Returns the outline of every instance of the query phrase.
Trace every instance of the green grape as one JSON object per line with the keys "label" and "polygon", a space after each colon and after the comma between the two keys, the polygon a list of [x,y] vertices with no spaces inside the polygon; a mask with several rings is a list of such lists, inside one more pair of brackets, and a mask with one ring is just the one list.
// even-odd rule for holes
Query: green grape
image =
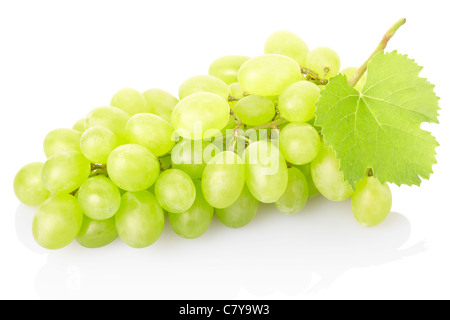
{"label": "green grape", "polygon": [[48,158],[60,151],[80,151],[80,145],[81,133],[75,130],[71,129],[57,129],[50,132],[46,137],[43,144],[46,157]]}
{"label": "green grape", "polygon": [[120,206],[121,196],[119,191],[112,181],[104,176],[100,175],[98,176],[94,176],[85,181],[80,188],[77,195],[80,206],[83,210],[85,215],[94,220],[103,220],[111,218],[116,213]]}
{"label": "green grape", "polygon": [[372,177],[367,177],[356,185],[356,189],[352,197],[352,211],[357,221],[361,224],[367,227],[375,226],[384,221],[391,211],[392,203],[392,194],[390,188],[386,183],[382,184],[375,177],[371,176]]}
{"label": "green grape", "polygon": [[330,200],[335,201],[341,201],[347,199],[352,195],[353,191],[351,187],[345,179],[343,174],[340,170],[340,163],[331,147],[323,147],[315,159],[311,162],[311,173],[314,183],[321,194]]}
{"label": "green grape", "polygon": [[201,75],[199,76],[194,76],[183,82],[179,89],[179,95],[180,99],[184,99],[186,97],[195,93],[203,92],[212,93],[217,95],[221,97],[227,101],[230,94],[227,84],[218,78],[212,76],[206,75]]}
{"label": "green grape", "polygon": [[293,214],[299,211],[304,208],[309,197],[309,188],[307,179],[301,171],[294,167],[288,168],[288,183],[285,191],[281,198],[275,202],[275,205],[280,212],[287,214]]}
{"label": "green grape", "polygon": [[290,122],[307,122],[314,118],[316,107],[315,105],[320,96],[320,88],[312,82],[306,81],[298,81],[288,86],[281,94],[278,101],[278,108],[281,116]]}
{"label": "green grape", "polygon": [[319,47],[310,51],[307,55],[305,63],[305,67],[313,72],[318,75],[319,79],[328,79],[333,77],[339,73],[340,67],[340,59],[337,53],[333,50],[329,48],[325,47]]}
{"label": "green grape", "polygon": [[239,117],[244,124],[251,126],[255,126],[263,124],[271,121],[275,115],[275,107],[272,101],[268,98],[262,96],[256,95],[251,95],[241,99],[235,104],[233,108],[233,112]]}
{"label": "green grape", "polygon": [[261,202],[266,203],[272,203],[278,200],[283,194],[287,186],[288,180],[288,172],[286,162],[277,148],[269,142],[265,141],[260,141],[249,144],[245,152],[245,162],[246,182],[250,191],[255,198]]}
{"label": "green grape", "polygon": [[309,163],[307,164],[298,166],[294,166],[301,170],[308,182],[309,197],[308,198],[310,199],[314,197],[319,194],[319,192],[313,181],[311,173],[311,163]]}
{"label": "green grape", "polygon": [[[245,96],[241,86],[238,81],[229,85],[230,96],[234,98],[235,99],[241,99]],[[235,101],[229,101],[230,108],[233,108],[234,106],[237,102],[237,100]]]}
{"label": "green grape", "polygon": [[285,56],[273,54],[266,54],[249,60],[244,63],[241,67],[238,74],[238,80],[244,91],[251,94],[255,94],[263,96],[276,96],[280,94],[286,86],[297,81],[301,80],[302,76],[300,67],[297,62],[290,58]]}
{"label": "green grape", "polygon": [[99,126],[104,127],[112,131],[117,137],[120,145],[126,141],[125,136],[125,128],[128,121],[130,117],[127,113],[118,108],[112,107],[98,107],[91,111],[88,115],[86,119],[86,128],[90,128],[95,126]]}
{"label": "green grape", "polygon": [[76,239],[78,243],[84,247],[89,248],[99,248],[107,245],[114,241],[118,236],[115,223],[115,216],[105,220],[94,220],[86,216],[84,216],[82,225],[79,233]]}
{"label": "green grape", "polygon": [[70,244],[77,236],[83,223],[83,213],[76,198],[71,195],[62,193],[53,196],[43,203],[39,208],[34,217],[32,227],[32,231],[34,238],[39,245],[47,249],[54,250],[62,248]]}
{"label": "green grape", "polygon": [[82,135],[80,143],[81,151],[86,158],[93,163],[106,164],[108,158],[110,154],[113,150],[119,146],[118,140],[115,134],[110,130],[104,127],[95,126],[86,130]]}
{"label": "green grape", "polygon": [[14,190],[17,197],[22,203],[31,206],[36,206],[41,205],[44,201],[48,199],[50,192],[46,189],[42,183],[41,178],[41,171],[44,163],[36,162],[35,163],[31,163],[21,168],[15,177],[14,182]]}
{"label": "green grape", "polygon": [[129,88],[125,88],[120,90],[115,94],[111,100],[110,105],[121,109],[127,113],[130,116],[141,113],[150,113],[150,107],[147,102],[147,101],[142,93],[134,89]]}
{"label": "green grape", "polygon": [[79,119],[74,125],[72,129],[77,131],[81,133],[83,133],[86,129],[86,120],[84,117],[83,119]]}
{"label": "green grape", "polygon": [[[358,70],[358,68],[356,67],[347,67],[340,71],[340,73],[346,76],[348,81],[350,81],[356,73]],[[361,92],[363,87],[366,80],[367,72],[365,72],[354,86],[355,89]]]}
{"label": "green grape", "polygon": [[280,150],[284,158],[289,162],[298,165],[306,164],[312,161],[317,155],[321,147],[321,142],[319,134],[314,127],[306,123],[289,123],[280,131],[279,140],[279,144]]}
{"label": "green grape", "polygon": [[234,130],[232,129],[236,128],[236,119],[234,115],[230,115],[229,120],[227,124],[221,131],[223,137],[225,137],[230,134],[234,135]]}
{"label": "green grape", "polygon": [[154,243],[159,239],[164,227],[164,213],[153,194],[147,191],[139,192],[128,192],[123,195],[119,211],[115,214],[116,227],[119,237],[128,245],[134,248],[144,248]]}
{"label": "green grape", "polygon": [[220,79],[229,85],[237,81],[237,74],[240,68],[243,63],[250,59],[250,57],[243,56],[237,55],[227,55],[229,56],[224,56],[213,61],[209,69],[209,75],[213,76]]}
{"label": "green grape", "polygon": [[235,152],[226,151],[218,154],[206,165],[202,178],[202,189],[205,198],[210,205],[216,208],[225,208],[230,206],[238,199],[243,187],[245,183],[245,173],[244,162]]}
{"label": "green grape", "polygon": [[144,96],[148,104],[150,109],[150,113],[155,114],[161,117],[165,120],[169,122],[171,121],[171,117],[172,111],[175,106],[179,101],[176,97],[162,89],[149,89],[143,93]]}
{"label": "green grape", "polygon": [[169,220],[173,229],[179,236],[190,239],[198,238],[206,232],[210,225],[214,214],[214,208],[208,204],[202,193],[200,183],[196,183],[196,197],[192,206],[186,211],[179,214],[169,213]]}
{"label": "green grape", "polygon": [[114,150],[113,150],[108,159],[107,164],[108,173],[111,180],[120,188],[127,191],[143,191],[151,187],[158,177],[160,170],[160,165],[158,159],[146,148],[142,146],[134,144],[129,144],[120,146]]}
{"label": "green grape", "polygon": [[259,202],[253,196],[246,185],[245,184],[238,199],[230,206],[226,208],[220,209],[216,209],[216,214],[222,223],[227,226],[231,228],[239,228],[243,227],[252,221],[258,209]]}
{"label": "green grape", "polygon": [[42,169],[41,177],[43,185],[53,194],[62,193],[69,193],[78,189],[87,178],[88,180],[91,170],[91,164],[80,152],[74,151],[61,151],[50,157],[45,163]]}
{"label": "green grape", "polygon": [[158,201],[162,208],[171,213],[179,214],[188,210],[194,203],[196,195],[196,191],[194,183],[188,174],[178,169],[170,169],[163,172],[158,179],[155,185],[155,194]]}
{"label": "green grape", "polygon": [[264,52],[266,54],[278,54],[290,57],[294,60],[301,66],[303,66],[307,55],[309,51],[309,49],[305,42],[299,37],[295,34],[289,31],[285,31],[281,30],[273,33],[269,36],[265,43]]}
{"label": "green grape", "polygon": [[176,133],[187,139],[196,140],[206,139],[211,137],[226,126],[229,120],[230,110],[228,103],[218,95],[210,93],[205,93],[204,92],[190,95],[179,102],[173,110],[171,122]]}
{"label": "green grape", "polygon": [[218,148],[213,144],[207,141],[195,140],[189,140],[185,139],[173,147],[171,154],[173,168],[182,170],[188,174],[193,179],[201,179],[204,169],[206,166],[206,162],[213,158],[218,151]]}
{"label": "green grape", "polygon": [[174,142],[172,139],[173,130],[170,124],[165,120],[159,116],[152,114],[137,114],[130,118],[126,126],[126,135],[128,142],[141,145],[147,148],[156,156],[161,156],[168,153],[172,149]]}

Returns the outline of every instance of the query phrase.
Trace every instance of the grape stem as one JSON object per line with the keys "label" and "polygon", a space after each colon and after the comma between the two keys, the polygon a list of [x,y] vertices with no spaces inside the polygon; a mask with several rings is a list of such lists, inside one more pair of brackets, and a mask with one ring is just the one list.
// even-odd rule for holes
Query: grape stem
{"label": "grape stem", "polygon": [[377,47],[371,55],[359,68],[353,77],[349,80],[349,83],[353,88],[359,80],[366,71],[367,69],[368,64],[373,57],[379,52],[384,50],[386,48],[387,44],[392,37],[393,37],[396,32],[402,25],[406,23],[406,18],[402,18],[395,23],[384,35]]}
{"label": "grape stem", "polygon": [[287,122],[288,121],[283,118],[280,118],[271,122],[256,126],[255,126],[251,128],[256,130],[260,129],[264,129],[273,128],[271,129],[278,127],[278,126]]}
{"label": "grape stem", "polygon": [[301,72],[307,76],[308,80],[316,84],[317,85],[324,85],[328,83],[328,80],[326,79],[320,79],[318,75],[312,71],[307,68],[303,67],[301,67]]}

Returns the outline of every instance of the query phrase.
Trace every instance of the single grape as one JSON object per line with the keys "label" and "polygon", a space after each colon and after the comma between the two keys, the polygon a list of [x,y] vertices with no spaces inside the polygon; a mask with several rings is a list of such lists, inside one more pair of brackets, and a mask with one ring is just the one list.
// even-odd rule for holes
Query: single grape
{"label": "single grape", "polygon": [[356,185],[356,189],[352,197],[352,211],[357,221],[361,224],[367,227],[375,226],[384,221],[391,211],[392,203],[392,194],[390,188],[386,183],[382,184],[375,177],[371,176],[372,177],[367,177]]}
{"label": "single grape", "polygon": [[287,214],[293,214],[299,212],[306,204],[309,197],[309,188],[307,179],[301,171],[294,167],[288,168],[288,183],[285,191],[281,198],[275,202],[275,205],[280,212]]}
{"label": "single grape", "polygon": [[260,141],[249,144],[245,152],[245,161],[246,183],[250,191],[255,198],[261,202],[266,203],[272,203],[278,200],[283,194],[287,186],[288,180],[288,172],[285,160],[284,159],[276,146],[266,141]]}
{"label": "single grape", "polygon": [[347,199],[352,195],[353,191],[351,187],[345,179],[343,174],[340,170],[340,163],[331,147],[322,147],[322,149],[317,156],[311,163],[311,173],[314,183],[321,194],[330,200],[335,201],[341,201]]}
{"label": "single grape", "polygon": [[319,194],[319,192],[313,181],[311,173],[311,163],[309,163],[307,164],[298,166],[294,166],[297,168],[302,171],[308,182],[309,197],[308,198],[310,199],[314,197]]}
{"label": "single grape", "polygon": [[214,214],[214,208],[208,204],[202,193],[200,183],[198,182],[195,184],[196,188],[196,197],[192,206],[186,211],[179,214],[169,213],[169,220],[173,229],[179,236],[190,239],[198,238],[206,232],[210,225]]}
{"label": "single grape", "polygon": [[[358,70],[358,68],[356,67],[347,67],[340,71],[340,73],[346,76],[348,81],[350,81],[356,73]],[[365,72],[354,86],[355,89],[361,92],[363,87],[366,80],[367,72]]]}
{"label": "single grape", "polygon": [[155,194],[158,201],[162,208],[171,213],[179,214],[188,210],[194,203],[196,195],[196,191],[194,183],[188,174],[178,169],[170,169],[163,172],[159,177],[155,185]]}
{"label": "single grape", "polygon": [[276,96],[280,94],[286,86],[297,81],[301,80],[302,76],[300,67],[297,62],[290,58],[285,56],[273,54],[267,54],[250,59],[245,62],[241,67],[238,73],[238,80],[244,91],[251,94],[255,94],[263,96]]}
{"label": "single grape", "polygon": [[34,238],[38,244],[44,248],[54,250],[62,248],[70,244],[77,236],[83,223],[83,213],[76,198],[71,195],[62,193],[53,196],[46,201],[40,206],[33,219],[32,230]]}
{"label": "single grape", "polygon": [[126,136],[129,143],[138,144],[147,148],[156,156],[161,156],[168,153],[174,145],[174,141],[172,139],[173,130],[170,124],[165,120],[159,116],[152,114],[137,114],[130,118],[126,126]]}
{"label": "single grape", "polygon": [[239,82],[236,82],[229,85],[230,96],[236,100],[229,101],[230,109],[231,107],[232,109],[239,99],[242,99],[245,95],[243,90]]}
{"label": "single grape", "polygon": [[307,122],[314,118],[316,107],[315,105],[320,96],[320,88],[312,82],[306,81],[298,81],[285,88],[279,97],[278,102],[278,108],[281,116],[290,122]]}
{"label": "single grape", "polygon": [[43,144],[46,157],[48,158],[60,151],[80,151],[80,145],[81,133],[75,130],[71,129],[57,129],[50,132],[46,137]]}
{"label": "single grape", "polygon": [[213,61],[209,69],[209,75],[213,76],[220,79],[229,85],[237,81],[237,74],[239,70],[243,63],[250,59],[250,57],[243,56],[237,55],[227,55],[229,56],[224,56]]}
{"label": "single grape", "polygon": [[80,152],[74,151],[61,151],[50,157],[45,163],[42,169],[41,177],[43,185],[53,194],[62,193],[69,193],[78,189],[87,178],[88,180],[91,170],[91,164]]}
{"label": "single grape", "polygon": [[130,117],[127,113],[122,110],[118,108],[112,107],[98,107],[91,111],[88,115],[86,119],[86,128],[90,128],[95,126],[99,126],[104,127],[112,131],[117,137],[120,145],[121,144],[125,143],[125,128],[128,121]]}
{"label": "single grape", "polygon": [[305,65],[306,68],[317,74],[320,79],[328,79],[333,77],[339,73],[340,67],[340,59],[337,53],[333,50],[329,48],[325,47],[319,47],[314,49],[309,52],[306,58]]}
{"label": "single grape", "polygon": [[187,139],[196,140],[206,139],[211,137],[226,126],[229,120],[230,113],[230,109],[227,101],[215,94],[202,92],[190,95],[179,102],[173,110],[171,122],[176,133]]}
{"label": "single grape", "polygon": [[143,191],[149,188],[157,180],[160,170],[160,165],[157,158],[146,148],[142,146],[133,144],[127,144],[116,148],[110,155],[107,162],[108,173],[111,180],[120,188],[127,191]]}
{"label": "single grape", "polygon": [[179,95],[180,99],[184,99],[186,97],[195,93],[203,92],[212,93],[217,95],[221,97],[227,101],[230,94],[227,84],[218,78],[212,76],[206,75],[201,75],[199,76],[194,76],[183,82],[179,89]]}
{"label": "single grape", "polygon": [[23,204],[30,206],[36,206],[40,205],[50,197],[50,192],[43,186],[41,178],[41,174],[43,163],[35,162],[36,163],[31,163],[21,168],[15,177],[14,182],[14,190],[17,197]]}
{"label": "single grape", "polygon": [[259,202],[253,196],[249,190],[247,186],[244,186],[240,195],[238,199],[230,206],[226,208],[220,209],[216,209],[216,214],[222,223],[227,226],[231,228],[239,228],[243,227],[252,221],[258,209]]}
{"label": "single grape", "polygon": [[271,121],[275,115],[275,107],[273,103],[269,98],[257,95],[251,95],[241,99],[235,104],[233,108],[233,112],[241,119],[242,123],[251,126],[255,126],[263,124]]}
{"label": "single grape", "polygon": [[94,220],[86,216],[84,216],[82,225],[79,233],[76,239],[78,243],[84,247],[89,248],[99,248],[107,245],[114,241],[118,236],[115,223],[115,216],[105,220]]}
{"label": "single grape", "polygon": [[98,176],[94,176],[85,181],[80,188],[77,195],[80,206],[83,210],[85,215],[94,220],[103,220],[111,218],[116,213],[120,206],[121,196],[119,191],[112,181],[104,176],[100,175]]}
{"label": "single grape", "polygon": [[86,119],[84,118],[80,119],[79,119],[74,125],[72,129],[77,131],[81,133],[83,133],[86,129]]}
{"label": "single grape", "polygon": [[110,130],[104,127],[95,126],[86,130],[82,135],[80,143],[81,151],[86,158],[93,163],[106,164],[108,158],[110,154],[113,150],[119,146],[118,140],[115,134]]}
{"label": "single grape", "polygon": [[234,152],[226,151],[218,154],[206,165],[202,178],[202,188],[204,196],[210,205],[216,208],[225,208],[231,205],[238,199],[243,187],[245,183],[244,161]]}
{"label": "single grape", "polygon": [[309,49],[305,42],[299,37],[295,34],[289,31],[280,30],[273,33],[269,36],[265,43],[264,52],[266,54],[278,54],[290,57],[294,60],[301,66],[303,66],[307,55],[309,51]]}
{"label": "single grape", "polygon": [[134,89],[129,88],[125,88],[118,91],[113,97],[110,103],[111,106],[119,108],[126,112],[130,116],[140,113],[150,113],[151,111],[150,107],[147,102],[147,101],[142,93]]}
{"label": "single grape", "polygon": [[279,140],[279,144],[280,150],[284,158],[289,162],[298,165],[306,164],[312,161],[317,155],[321,147],[321,142],[319,134],[314,127],[306,123],[289,123],[280,131]]}
{"label": "single grape", "polygon": [[134,248],[144,248],[154,243],[159,239],[164,227],[164,213],[153,194],[147,191],[139,192],[128,192],[123,195],[120,208],[115,217],[116,227],[119,237],[128,245]]}
{"label": "single grape", "polygon": [[201,179],[204,169],[206,166],[206,162],[213,158],[218,152],[218,148],[213,144],[207,141],[195,140],[189,140],[185,139],[175,145],[171,152],[171,157],[173,168],[182,170],[188,174],[193,179]]}
{"label": "single grape", "polygon": [[171,94],[161,89],[149,89],[143,93],[144,96],[148,104],[150,109],[150,113],[155,114],[161,117],[165,120],[169,122],[171,121],[171,117],[172,111],[175,106],[179,101],[178,99]]}

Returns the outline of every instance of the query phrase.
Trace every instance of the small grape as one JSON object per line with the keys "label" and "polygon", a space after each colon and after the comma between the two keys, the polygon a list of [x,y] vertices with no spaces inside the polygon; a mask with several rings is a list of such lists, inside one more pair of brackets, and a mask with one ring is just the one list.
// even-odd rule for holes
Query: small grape
{"label": "small grape", "polygon": [[188,96],[195,93],[203,92],[212,93],[217,95],[221,97],[227,101],[230,94],[227,84],[218,78],[212,76],[206,75],[201,75],[192,77],[187,80],[180,86],[179,91],[179,96],[181,100]]}
{"label": "small grape", "polygon": [[244,186],[240,195],[238,199],[230,206],[226,208],[220,209],[216,209],[216,213],[221,222],[225,225],[231,228],[239,228],[243,227],[252,221],[258,209],[259,202],[253,196],[247,187],[248,186]]}
{"label": "small grape", "polygon": [[155,187],[155,194],[158,201],[162,208],[171,213],[175,213],[177,214],[185,212],[193,205],[196,197],[196,189],[194,183],[187,173],[177,169],[169,169],[162,173],[156,182]]}
{"label": "small grape", "polygon": [[175,106],[179,101],[178,99],[171,94],[161,89],[149,89],[143,93],[144,96],[148,104],[150,109],[150,113],[155,114],[161,117],[165,120],[169,122],[171,121],[171,117],[172,111]]}
{"label": "small grape", "polygon": [[281,198],[275,202],[275,205],[280,212],[287,214],[293,214],[301,210],[306,205],[309,195],[309,188],[307,179],[301,171],[294,167],[288,168],[288,183],[285,191]]}
{"label": "small grape", "polygon": [[147,101],[142,93],[134,89],[129,88],[125,88],[120,90],[115,94],[111,100],[110,105],[121,109],[126,112],[130,116],[140,113],[150,113],[151,109],[147,102]]}
{"label": "small grape", "polygon": [[146,148],[142,146],[133,144],[128,144],[120,146],[114,150],[110,155],[107,162],[108,173],[111,180],[120,188],[127,191],[143,191],[151,187],[158,177],[160,170],[160,165],[156,157]]}
{"label": "small grape", "polygon": [[89,248],[99,248],[107,245],[114,241],[118,236],[115,223],[115,219],[114,217],[104,220],[94,220],[86,216],[84,216],[82,225],[80,230],[76,239],[78,243],[84,247]]}
{"label": "small grape", "polygon": [[316,107],[315,105],[320,96],[320,88],[312,82],[306,81],[298,81],[285,88],[279,97],[278,102],[278,108],[282,117],[291,122],[307,122],[314,118]]}
{"label": "small grape", "polygon": [[126,137],[129,143],[138,144],[147,148],[156,156],[161,156],[168,153],[172,149],[174,142],[172,139],[173,130],[170,124],[162,118],[153,114],[137,114],[130,118],[126,126]]}
{"label": "small grape", "polygon": [[50,132],[46,137],[44,141],[44,151],[47,157],[48,158],[60,151],[76,151],[80,152],[80,146],[81,132],[71,129],[57,129]]}
{"label": "small grape", "polygon": [[243,64],[239,70],[238,75],[238,80],[244,91],[251,94],[255,94],[263,96],[279,96],[286,86],[302,79],[301,69],[297,62],[290,58],[285,56],[274,54],[266,54],[261,56],[250,59]]}
{"label": "small grape", "polygon": [[216,155],[206,166],[202,176],[202,189],[205,198],[210,205],[216,208],[225,208],[230,206],[238,199],[243,187],[245,183],[244,161],[234,152],[226,151]]}
{"label": "small grape", "polygon": [[116,213],[120,206],[121,196],[119,191],[112,181],[104,176],[100,175],[89,178],[82,184],[77,194],[78,199],[80,206],[83,210],[85,215],[94,220],[103,220],[111,218]]}
{"label": "small grape", "polygon": [[298,165],[306,164],[312,161],[317,155],[321,147],[321,142],[319,134],[314,127],[306,123],[289,123],[280,131],[279,140],[279,144],[280,150],[284,158],[289,162]]}
{"label": "small grape", "polygon": [[329,48],[325,47],[319,47],[314,49],[309,52],[306,58],[305,67],[313,72],[317,74],[320,79],[328,79],[333,77],[339,73],[340,67],[340,59],[337,53],[333,50]]}
{"label": "small grape", "polygon": [[375,226],[384,221],[391,211],[392,203],[392,194],[389,187],[386,183],[382,184],[375,177],[371,176],[372,177],[367,177],[356,185],[356,190],[352,197],[352,211],[357,221],[361,224],[367,227]]}
{"label": "small grape", "polygon": [[77,131],[81,133],[83,133],[86,129],[86,119],[84,118],[80,119],[79,119],[74,125],[72,129]]}
{"label": "small grape", "polygon": [[130,117],[127,113],[122,110],[118,108],[112,107],[98,107],[91,111],[88,115],[86,119],[86,128],[90,128],[96,126],[104,127],[112,131],[117,137],[120,145],[121,144],[125,143],[125,128],[128,121]]}
{"label": "small grape", "polygon": [[220,79],[229,85],[237,81],[237,75],[240,68],[242,64],[246,61],[250,59],[250,57],[235,55],[227,55],[229,56],[224,56],[213,61],[209,69],[209,75],[216,77]]}
{"label": "small grape", "polygon": [[241,99],[235,104],[233,108],[233,112],[241,119],[242,123],[251,126],[255,126],[263,124],[271,121],[275,115],[275,107],[273,102],[269,98],[257,95],[251,95]]}
{"label": "small grape", "polygon": [[301,66],[303,66],[307,55],[309,51],[308,47],[304,41],[299,37],[295,34],[289,31],[282,31],[277,31],[271,34],[265,42],[264,53],[269,54],[278,54],[290,57],[294,60]]}
{"label": "small grape", "polygon": [[73,196],[68,194],[61,193],[51,197],[40,206],[33,219],[32,230],[34,238],[39,245],[47,249],[54,250],[62,248],[70,244],[77,236],[81,228],[83,220],[83,212],[78,203],[77,199]]}
{"label": "small grape", "polygon": [[87,178],[88,180],[91,170],[91,164],[80,152],[74,151],[61,151],[50,157],[45,163],[42,169],[42,173],[41,177],[43,185],[53,194],[62,193],[69,193],[78,189]]}
{"label": "small grape", "polygon": [[106,164],[108,158],[112,151],[119,146],[118,140],[115,134],[110,130],[104,127],[95,126],[88,129],[82,134],[80,142],[81,151],[86,158],[93,163]]}
{"label": "small grape", "polygon": [[43,186],[41,178],[41,174],[43,163],[35,162],[27,165],[20,169],[16,176],[14,180],[14,190],[17,197],[21,202],[29,206],[37,206],[41,204],[49,198],[50,192]]}
{"label": "small grape", "polygon": [[134,248],[145,248],[156,242],[160,237],[164,227],[164,213],[153,194],[147,191],[139,192],[128,192],[123,195],[120,208],[115,217],[116,227],[119,237],[128,245]]}

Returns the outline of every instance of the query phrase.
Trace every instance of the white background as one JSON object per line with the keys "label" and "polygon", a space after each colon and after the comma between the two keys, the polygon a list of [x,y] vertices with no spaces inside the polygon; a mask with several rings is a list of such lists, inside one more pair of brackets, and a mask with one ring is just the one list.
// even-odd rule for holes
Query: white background
{"label": "white background", "polygon": [[[450,283],[449,136],[449,88],[448,1],[233,1],[20,1],[0,1],[0,66],[1,150],[0,299],[71,298],[206,299],[448,299]],[[373,50],[386,30],[400,17],[406,17],[408,21],[389,44],[388,49],[406,53],[424,67],[422,75],[436,85],[435,89],[441,100],[440,125],[426,125],[440,141],[434,175],[419,188],[392,187],[394,200],[391,216],[379,227],[368,229],[359,226],[353,219],[349,202],[333,203],[321,198],[314,199],[302,212],[294,216],[281,215],[271,206],[263,206],[254,222],[240,230],[227,229],[216,218],[207,233],[199,239],[187,240],[177,237],[167,222],[163,235],[155,245],[141,250],[128,248],[118,240],[105,248],[90,251],[76,244],[52,253],[39,248],[33,242],[30,226],[35,209],[20,205],[13,192],[12,183],[16,172],[26,163],[45,160],[41,144],[47,132],[60,127],[69,127],[95,107],[108,104],[116,90],[129,86],[141,90],[158,87],[176,94],[179,85],[190,76],[207,73],[210,62],[225,54],[258,55],[262,53],[265,39],[271,32],[281,29],[291,30],[301,36],[311,48],[322,45],[335,49],[340,55],[343,67],[360,65]]]}

